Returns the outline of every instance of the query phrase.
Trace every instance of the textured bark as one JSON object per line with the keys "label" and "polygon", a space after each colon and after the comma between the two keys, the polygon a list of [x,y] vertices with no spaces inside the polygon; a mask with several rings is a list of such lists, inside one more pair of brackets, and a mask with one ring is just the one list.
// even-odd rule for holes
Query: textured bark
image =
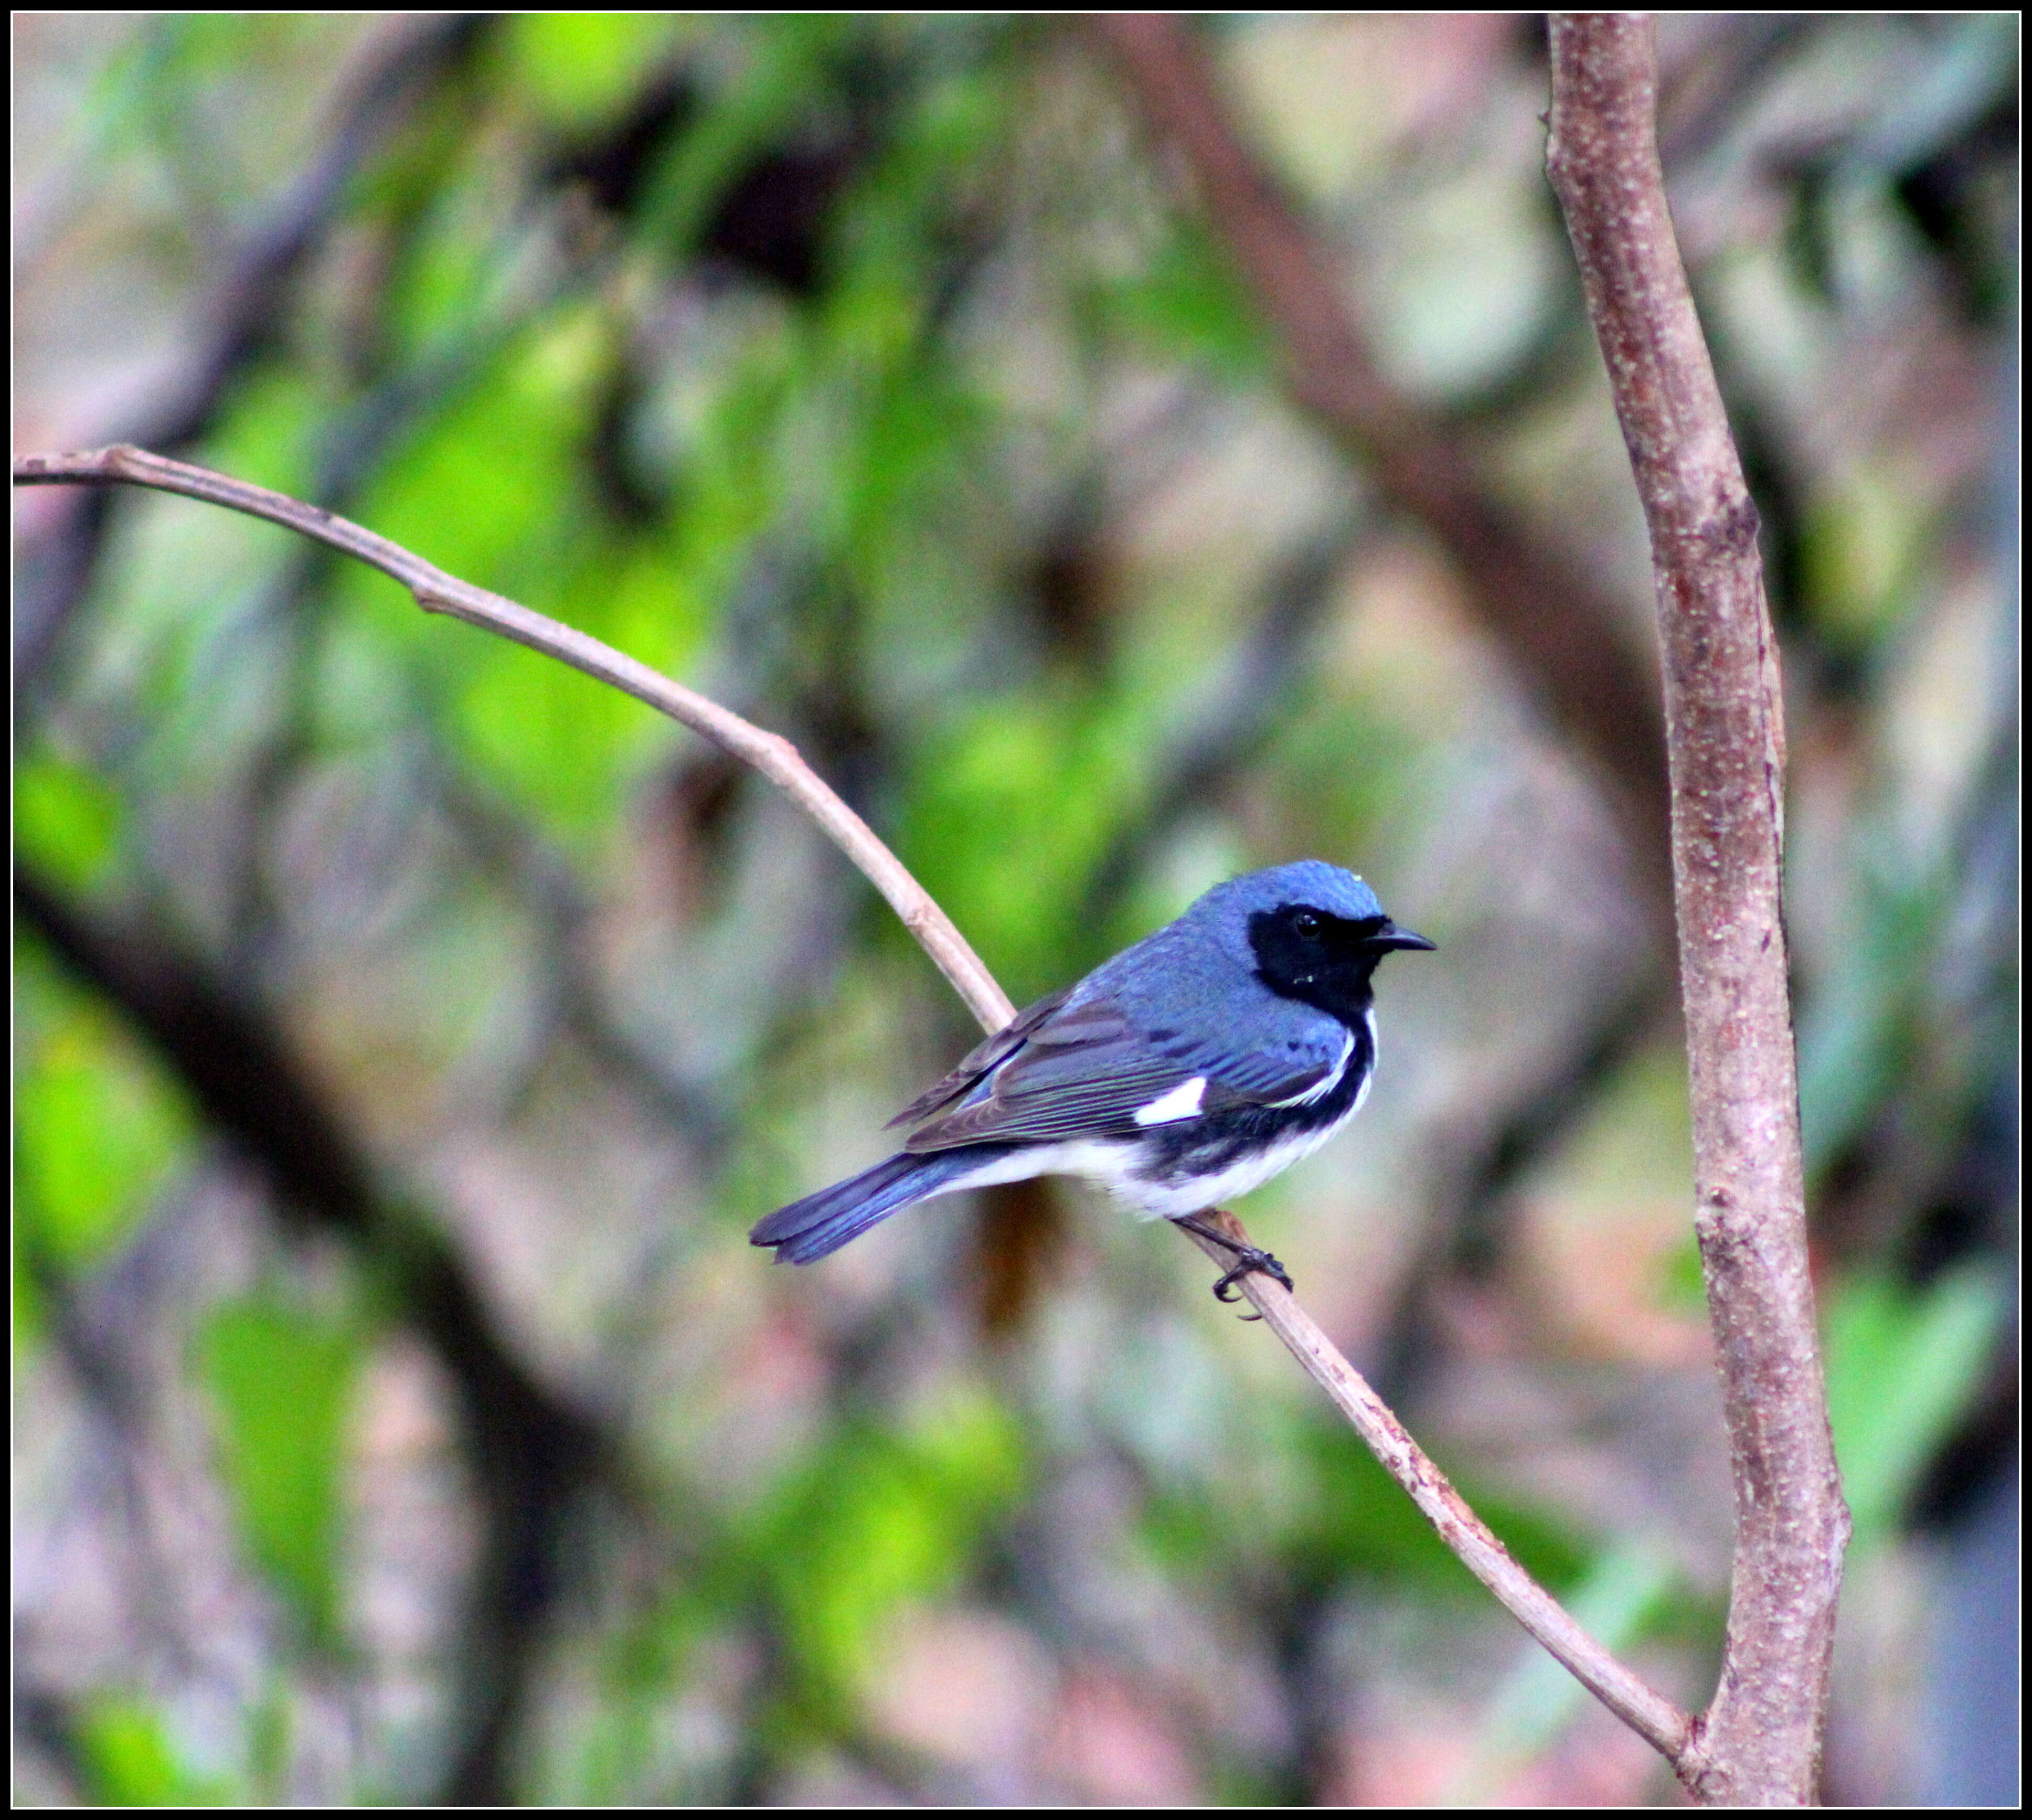
{"label": "textured bark", "polygon": [[1833,1456],[1808,1266],[1795,1067],[1780,901],[1784,736],[1776,642],[1764,594],[1757,524],[1675,243],[1656,148],[1653,27],[1645,15],[1554,15],[1548,171],[1566,215],[1649,530],[1664,670],[1675,906],[1690,1059],[1698,1232],[1731,1440],[1737,1533],[1728,1637],[1719,1687],[1679,1771],[1698,1799],[1733,1804],[1805,1803],[1817,1798],[1837,1590],[1849,1525]]}

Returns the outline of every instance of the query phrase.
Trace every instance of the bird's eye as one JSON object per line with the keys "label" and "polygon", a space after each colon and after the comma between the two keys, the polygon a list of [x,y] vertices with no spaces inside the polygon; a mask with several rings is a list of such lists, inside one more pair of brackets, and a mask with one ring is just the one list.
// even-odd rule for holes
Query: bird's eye
{"label": "bird's eye", "polygon": [[1311,911],[1302,910],[1296,913],[1292,920],[1292,927],[1300,936],[1309,939],[1316,937],[1320,934],[1322,925],[1320,917]]}

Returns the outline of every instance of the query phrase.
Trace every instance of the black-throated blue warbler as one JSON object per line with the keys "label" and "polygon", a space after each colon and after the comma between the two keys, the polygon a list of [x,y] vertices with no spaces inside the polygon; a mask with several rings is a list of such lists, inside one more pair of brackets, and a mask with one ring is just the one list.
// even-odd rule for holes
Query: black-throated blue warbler
{"label": "black-throated blue warbler", "polygon": [[1068,987],[1028,1007],[891,1122],[910,1127],[902,1151],[858,1175],[779,1209],[755,1225],[750,1239],[793,1264],[819,1260],[902,1208],[936,1197],[1054,1172],[1093,1179],[1141,1216],[1167,1218],[1216,1242],[1237,1260],[1215,1289],[1226,1300],[1240,1275],[1263,1270],[1291,1284],[1277,1260],[1199,1220],[1200,1213],[1260,1185],[1322,1144],[1359,1109],[1372,1080],[1376,1054],[1372,974],[1386,954],[1435,944],[1391,921],[1367,884],[1324,861],[1302,861],[1247,875],[1209,889],[1182,916]]}

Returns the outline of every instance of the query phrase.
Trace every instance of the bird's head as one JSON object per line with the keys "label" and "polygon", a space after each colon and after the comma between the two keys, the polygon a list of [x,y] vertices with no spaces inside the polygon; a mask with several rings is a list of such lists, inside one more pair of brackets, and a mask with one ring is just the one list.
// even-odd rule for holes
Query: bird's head
{"label": "bird's head", "polygon": [[1207,931],[1273,992],[1350,1020],[1365,1009],[1370,1000],[1372,974],[1382,958],[1393,950],[1430,950],[1436,945],[1427,938],[1394,925],[1366,883],[1343,869],[1317,861],[1303,861],[1244,876],[1205,893],[1189,914],[1189,920],[1204,921]]}

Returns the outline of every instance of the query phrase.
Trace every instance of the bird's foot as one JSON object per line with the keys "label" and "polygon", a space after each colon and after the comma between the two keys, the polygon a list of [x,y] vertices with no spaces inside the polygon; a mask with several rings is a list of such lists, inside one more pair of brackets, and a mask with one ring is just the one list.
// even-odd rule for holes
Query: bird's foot
{"label": "bird's foot", "polygon": [[[1173,1223],[1216,1243],[1232,1254],[1235,1263],[1212,1286],[1215,1299],[1224,1303],[1232,1303],[1240,1299],[1235,1286],[1244,1276],[1259,1273],[1273,1277],[1289,1292],[1294,1286],[1287,1270],[1276,1257],[1266,1250],[1238,1241],[1195,1216],[1177,1217]],[[1244,1317],[1248,1320],[1261,1320],[1259,1314]]]}
{"label": "bird's foot", "polygon": [[1229,1303],[1239,1299],[1235,1286],[1240,1278],[1252,1273],[1261,1273],[1275,1278],[1288,1291],[1293,1288],[1292,1281],[1285,1267],[1274,1255],[1256,1246],[1240,1246],[1235,1250],[1237,1261],[1215,1284],[1212,1291],[1217,1300]]}

